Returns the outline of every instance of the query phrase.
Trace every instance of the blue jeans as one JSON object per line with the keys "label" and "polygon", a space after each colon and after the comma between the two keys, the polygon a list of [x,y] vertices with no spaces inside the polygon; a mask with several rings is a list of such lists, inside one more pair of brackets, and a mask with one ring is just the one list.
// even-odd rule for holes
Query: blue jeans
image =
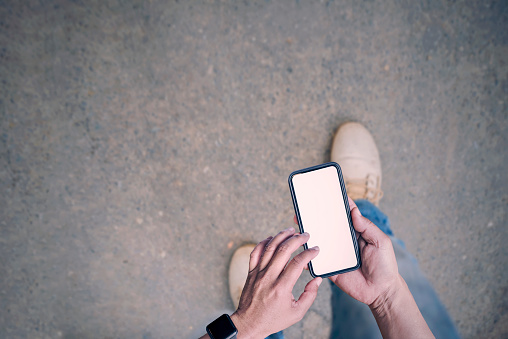
{"label": "blue jeans", "polygon": [[[389,221],[386,215],[380,211],[378,207],[365,200],[358,200],[356,203],[363,216],[369,219],[391,238],[397,260],[399,272],[406,282],[426,322],[436,338],[460,338],[454,324],[434,290],[419,268],[416,259],[407,251],[403,242],[393,236]],[[332,322],[331,338],[382,338],[376,322],[368,306],[353,299],[332,283]],[[282,331],[267,337],[271,339],[284,339]]]}

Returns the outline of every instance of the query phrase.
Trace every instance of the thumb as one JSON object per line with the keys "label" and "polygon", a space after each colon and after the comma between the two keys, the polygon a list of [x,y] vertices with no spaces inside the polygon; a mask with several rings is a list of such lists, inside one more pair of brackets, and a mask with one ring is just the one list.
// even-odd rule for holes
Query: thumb
{"label": "thumb", "polygon": [[299,311],[301,311],[302,318],[310,307],[316,298],[319,286],[322,282],[322,277],[317,277],[309,282],[305,287],[304,292],[300,296],[297,302],[299,306]]}
{"label": "thumb", "polygon": [[382,238],[383,240],[386,236],[377,226],[368,219],[362,216],[357,206],[355,205],[351,212],[351,216],[353,223],[355,229],[367,243],[374,245],[379,248],[379,243]]}

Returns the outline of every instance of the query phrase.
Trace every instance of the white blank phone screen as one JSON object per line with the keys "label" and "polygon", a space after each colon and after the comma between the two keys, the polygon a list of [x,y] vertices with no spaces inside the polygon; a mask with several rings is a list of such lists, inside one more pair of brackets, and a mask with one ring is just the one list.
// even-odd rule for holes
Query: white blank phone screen
{"label": "white blank phone screen", "polygon": [[309,248],[317,245],[320,249],[318,256],[311,261],[315,275],[321,275],[357,266],[357,259],[345,207],[337,169],[333,165],[321,169],[294,175],[292,181],[303,229],[311,235],[307,244]]}

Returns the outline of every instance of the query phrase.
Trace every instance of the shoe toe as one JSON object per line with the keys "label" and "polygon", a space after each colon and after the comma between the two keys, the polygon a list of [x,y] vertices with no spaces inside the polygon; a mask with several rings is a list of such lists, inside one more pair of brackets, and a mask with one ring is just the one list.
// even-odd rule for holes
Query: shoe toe
{"label": "shoe toe", "polygon": [[371,200],[377,204],[382,195],[381,188],[381,164],[378,150],[375,142],[369,131],[362,124],[355,122],[349,122],[340,126],[335,135],[332,146],[331,153],[331,161],[338,163],[341,167],[348,194],[354,199],[366,199]]}
{"label": "shoe toe", "polygon": [[247,244],[237,249],[233,255],[230,263],[229,272],[229,284],[230,294],[236,310],[238,306],[242,291],[246,281],[248,275],[249,269],[250,254],[256,245],[254,244]]}
{"label": "shoe toe", "polygon": [[340,163],[349,158],[367,161],[368,162],[378,162],[379,154],[374,139],[368,130],[361,124],[354,122],[349,122],[340,126],[335,136],[333,144],[331,157],[334,162]]}

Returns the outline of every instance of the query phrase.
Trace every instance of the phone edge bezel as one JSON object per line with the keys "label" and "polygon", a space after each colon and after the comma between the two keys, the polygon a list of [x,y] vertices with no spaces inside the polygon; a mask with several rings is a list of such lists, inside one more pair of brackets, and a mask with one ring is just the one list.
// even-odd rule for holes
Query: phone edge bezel
{"label": "phone edge bezel", "polygon": [[[340,165],[334,162],[328,162],[322,164],[298,170],[291,173],[288,178],[289,187],[297,219],[298,226],[301,234],[304,232],[303,226],[301,220],[293,184],[292,180],[295,175],[309,172],[332,166],[336,168],[338,175],[340,184],[349,224],[351,236],[354,244],[356,259],[357,257],[357,265],[352,267],[320,275],[315,274],[312,265],[312,260],[308,265],[311,276],[315,278],[318,277],[324,278],[353,271],[361,267],[361,258],[355,230],[352,222],[350,208]],[[306,251],[308,248],[306,242],[303,246]]]}

